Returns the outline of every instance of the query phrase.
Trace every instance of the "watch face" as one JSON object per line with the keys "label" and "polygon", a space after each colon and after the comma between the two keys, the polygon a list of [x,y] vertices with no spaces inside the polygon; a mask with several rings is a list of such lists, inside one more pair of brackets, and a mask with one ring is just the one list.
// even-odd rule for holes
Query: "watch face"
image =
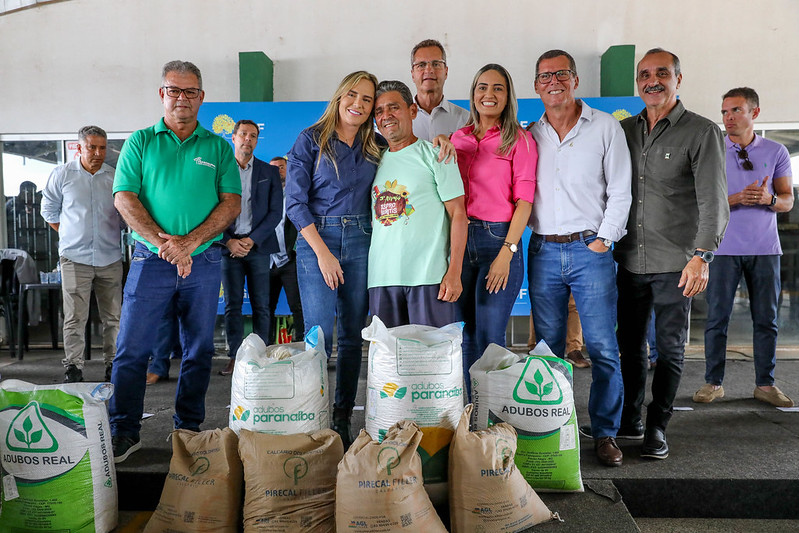
{"label": "watch face", "polygon": [[510,250],[514,253],[518,250],[518,248],[516,244],[510,244],[509,246]]}

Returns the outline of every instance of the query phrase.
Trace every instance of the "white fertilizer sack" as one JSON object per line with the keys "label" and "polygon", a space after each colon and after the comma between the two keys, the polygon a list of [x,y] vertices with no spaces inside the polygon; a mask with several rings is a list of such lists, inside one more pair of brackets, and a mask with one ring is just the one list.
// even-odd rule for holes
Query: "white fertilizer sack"
{"label": "white fertilizer sack", "polygon": [[251,334],[243,342],[238,352],[232,378],[229,425],[237,434],[243,428],[250,431],[282,435],[313,432],[329,427],[329,409],[326,353],[321,329],[316,326],[308,332],[305,344],[276,345],[267,347],[257,335]]}
{"label": "white fertilizer sack", "polygon": [[390,427],[402,420],[410,420],[419,426],[423,435],[418,451],[421,457],[426,488],[436,490],[430,485],[447,481],[449,446],[463,408],[462,323],[455,323],[439,328],[417,325],[400,326],[388,329],[376,315],[370,325],[361,332],[364,339],[370,341],[367,382],[366,417],[366,432],[380,442]]}
{"label": "white fertilizer sack", "polygon": [[474,406],[473,423],[476,429],[483,429],[500,422],[506,422],[517,430],[518,442],[515,463],[529,484],[538,491],[582,491],[579,444],[576,413],[574,406],[572,365],[566,361],[553,355],[543,340],[528,356],[519,356],[495,344],[490,344],[482,356],[470,369]]}
{"label": "white fertilizer sack", "polygon": [[105,402],[113,393],[113,385],[106,383],[78,383],[40,386],[17,380],[7,380],[0,383],[0,494],[0,532],[50,532],[57,531],[106,533],[116,527],[118,517],[116,474],[113,459],[109,421]]}

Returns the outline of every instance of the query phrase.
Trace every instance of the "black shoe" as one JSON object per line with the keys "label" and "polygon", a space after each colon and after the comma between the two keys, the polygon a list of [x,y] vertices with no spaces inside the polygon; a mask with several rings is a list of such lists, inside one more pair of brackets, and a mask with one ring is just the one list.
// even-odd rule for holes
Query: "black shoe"
{"label": "black shoe", "polygon": [[111,379],[113,364],[107,364],[105,367],[105,382],[111,382]]}
{"label": "black shoe", "polygon": [[[643,424],[639,423],[638,425],[628,426],[622,426],[617,433],[616,440],[622,439],[627,440],[642,440],[644,437],[644,431]],[[590,425],[581,425],[578,429],[580,435],[586,438],[593,439],[593,437]]]}
{"label": "black shoe", "polygon": [[68,383],[83,382],[84,380],[82,370],[78,368],[74,365],[68,365],[66,370],[64,379],[64,383]]}
{"label": "black shoe", "polygon": [[664,431],[659,428],[647,428],[644,440],[641,450],[641,458],[660,459],[666,459],[669,454],[669,450]]}
{"label": "black shoe", "polygon": [[121,436],[112,436],[112,444],[114,459],[114,463],[120,463],[126,460],[132,453],[141,449],[141,442],[138,436],[135,437],[131,436],[123,435]]}
{"label": "black shoe", "polygon": [[352,411],[351,409],[339,408],[334,406],[333,421],[331,428],[339,434],[342,440],[343,446],[345,451],[349,448],[353,441],[351,430],[351,419]]}

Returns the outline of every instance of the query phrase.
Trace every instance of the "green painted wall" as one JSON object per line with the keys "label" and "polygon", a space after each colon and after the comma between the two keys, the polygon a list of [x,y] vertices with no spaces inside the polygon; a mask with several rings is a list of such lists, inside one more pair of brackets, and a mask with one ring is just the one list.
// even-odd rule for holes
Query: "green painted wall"
{"label": "green painted wall", "polygon": [[274,91],[273,81],[274,75],[274,65],[271,59],[267,55],[262,52],[239,52],[239,64],[240,98],[240,102],[269,102],[273,101]]}
{"label": "green painted wall", "polygon": [[601,68],[600,73],[601,77],[600,96],[604,97],[621,96],[634,96],[635,85],[634,81],[635,73],[635,65],[634,61],[635,49],[635,45],[617,45],[609,48],[601,57]]}

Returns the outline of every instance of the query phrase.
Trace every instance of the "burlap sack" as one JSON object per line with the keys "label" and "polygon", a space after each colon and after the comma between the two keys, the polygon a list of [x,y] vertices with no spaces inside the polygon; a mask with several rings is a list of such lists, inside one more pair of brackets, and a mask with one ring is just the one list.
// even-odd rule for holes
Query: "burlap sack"
{"label": "burlap sack", "polygon": [[362,430],[339,464],[336,493],[336,523],[338,531],[373,533],[402,531],[431,533],[446,532],[444,527],[423,487],[421,460],[417,450],[422,434],[418,426],[412,422],[404,420],[390,427],[381,443],[374,441],[366,431]]}
{"label": "burlap sack", "polygon": [[469,422],[473,406],[469,404],[464,410],[450,447],[449,468],[450,490],[450,509],[451,529],[453,533],[482,531],[499,532],[515,532],[523,530],[550,519],[553,515],[524,478],[515,465],[513,458],[516,451],[516,432],[510,424],[500,423],[482,431],[469,432]]}
{"label": "burlap sack", "polygon": [[158,507],[145,528],[145,533],[204,532],[237,532],[240,521],[242,477],[242,465],[238,455],[236,434],[229,428],[198,432],[176,429],[172,434],[173,455],[170,463],[170,467]]}
{"label": "burlap sack", "polygon": [[337,466],[343,455],[343,447],[341,439],[337,433],[330,429],[321,430],[312,434],[276,435],[257,433],[242,429],[239,438],[239,453],[243,464],[245,481],[244,532],[290,533],[301,532],[318,533],[335,532],[335,494]]}

